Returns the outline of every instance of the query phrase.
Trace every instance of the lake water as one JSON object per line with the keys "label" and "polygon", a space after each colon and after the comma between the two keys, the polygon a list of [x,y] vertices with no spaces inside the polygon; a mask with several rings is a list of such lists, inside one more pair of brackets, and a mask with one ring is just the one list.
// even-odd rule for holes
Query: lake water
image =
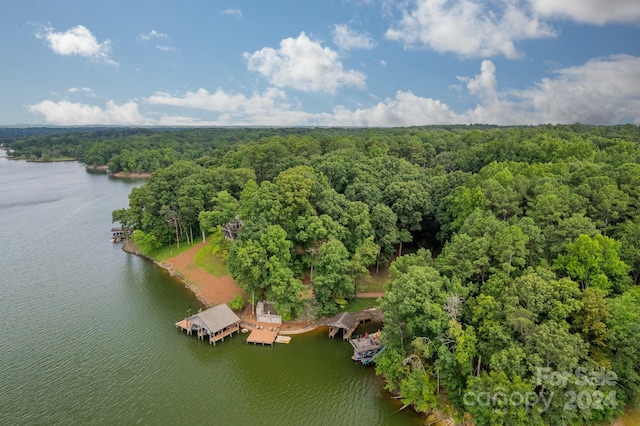
{"label": "lake water", "polygon": [[74,162],[37,164],[0,158],[0,351],[0,425],[106,424],[273,425],[419,425],[420,419],[408,410],[399,411],[399,401],[391,400],[373,370],[350,361],[351,345],[339,339],[329,339],[325,330],[292,337],[292,344],[262,347],[245,344],[246,335],[239,334],[214,347],[176,330],[174,323],[199,307],[197,300],[175,280],[148,261],[122,252],[120,245],[109,243],[112,210],[127,206],[129,191],[142,182],[112,179],[104,175],[87,173],[82,165]]}

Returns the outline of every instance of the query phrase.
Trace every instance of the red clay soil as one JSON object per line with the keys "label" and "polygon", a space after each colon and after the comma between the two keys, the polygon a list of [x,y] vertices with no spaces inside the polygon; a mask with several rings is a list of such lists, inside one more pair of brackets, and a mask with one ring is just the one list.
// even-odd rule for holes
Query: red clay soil
{"label": "red clay soil", "polygon": [[170,266],[173,271],[185,284],[189,288],[206,304],[211,306],[230,302],[237,294],[243,294],[243,290],[238,285],[230,276],[216,276],[211,274],[204,269],[196,266],[194,259],[199,250],[204,247],[204,243],[200,243],[182,253],[163,262],[164,266]]}

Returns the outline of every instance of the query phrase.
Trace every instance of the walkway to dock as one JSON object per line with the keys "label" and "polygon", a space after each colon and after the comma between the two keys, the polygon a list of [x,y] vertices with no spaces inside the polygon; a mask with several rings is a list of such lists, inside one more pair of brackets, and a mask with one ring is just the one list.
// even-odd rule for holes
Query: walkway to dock
{"label": "walkway to dock", "polygon": [[227,337],[232,336],[234,332],[239,332],[240,329],[239,325],[235,325],[223,331],[209,336],[210,345],[211,344],[215,345],[217,341],[224,341],[225,337]]}

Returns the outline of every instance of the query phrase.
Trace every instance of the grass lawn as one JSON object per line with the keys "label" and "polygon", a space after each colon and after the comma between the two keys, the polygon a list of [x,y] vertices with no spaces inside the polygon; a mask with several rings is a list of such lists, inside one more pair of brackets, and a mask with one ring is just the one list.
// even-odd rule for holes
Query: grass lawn
{"label": "grass lawn", "polygon": [[340,309],[339,312],[358,312],[369,308],[378,307],[379,303],[377,298],[357,298],[352,301],[346,305],[344,309]]}
{"label": "grass lawn", "polygon": [[381,269],[378,275],[374,272],[371,273],[371,279],[368,281],[362,280],[358,280],[357,287],[357,292],[384,292],[384,285],[388,280],[388,269]]}
{"label": "grass lawn", "polygon": [[190,245],[185,243],[181,243],[179,248],[175,243],[169,246],[164,246],[152,253],[150,257],[157,261],[162,262],[168,259],[178,255],[194,247],[192,246],[199,243],[203,240],[200,238],[194,238],[194,244]]}
{"label": "grass lawn", "polygon": [[211,274],[215,276],[230,276],[230,273],[224,261],[219,254],[218,246],[216,240],[212,238],[203,248],[199,250],[194,259],[196,266],[204,269]]}

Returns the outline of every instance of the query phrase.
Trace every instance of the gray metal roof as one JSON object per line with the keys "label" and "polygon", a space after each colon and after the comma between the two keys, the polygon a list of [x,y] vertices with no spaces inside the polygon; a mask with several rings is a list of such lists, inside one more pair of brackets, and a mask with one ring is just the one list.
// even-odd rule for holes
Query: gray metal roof
{"label": "gray metal roof", "polygon": [[329,326],[336,327],[344,329],[349,329],[353,328],[356,324],[357,318],[352,314],[347,312],[343,312],[327,320],[326,323]]}
{"label": "gray metal roof", "polygon": [[188,318],[188,320],[197,325],[206,328],[209,333],[216,332],[236,323],[241,321],[239,317],[225,304],[221,304],[210,308],[204,311],[198,313]]}

